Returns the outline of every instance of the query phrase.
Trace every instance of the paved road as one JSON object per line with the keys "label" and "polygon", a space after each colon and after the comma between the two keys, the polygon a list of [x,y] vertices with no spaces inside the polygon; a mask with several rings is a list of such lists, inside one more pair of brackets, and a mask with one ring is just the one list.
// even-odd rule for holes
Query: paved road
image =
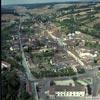
{"label": "paved road", "polygon": [[21,27],[21,18],[20,18],[19,31],[18,32],[20,45],[20,48],[22,56],[22,63],[25,70],[25,73],[29,82],[31,82],[31,83],[33,94],[34,97],[33,98],[35,97],[35,100],[38,100],[37,89],[36,91],[36,86],[33,75],[32,74],[29,68],[30,68],[29,65],[28,61],[26,59],[23,49],[20,35],[21,35],[20,31]]}
{"label": "paved road", "polygon": [[68,76],[63,76],[59,77],[61,76],[57,77],[54,77],[44,78],[34,80],[38,82],[40,81],[43,80],[63,80],[64,78],[64,80],[68,79],[72,79],[73,77],[77,77],[79,79],[90,77],[93,77],[95,70],[97,72],[98,71],[98,67],[100,67],[100,66],[96,66],[96,67],[92,69],[88,69],[85,73],[76,75]]}
{"label": "paved road", "polygon": [[[51,99],[54,100],[100,100],[100,97],[58,97],[55,99]],[[50,99],[49,98],[49,100],[50,100]]]}

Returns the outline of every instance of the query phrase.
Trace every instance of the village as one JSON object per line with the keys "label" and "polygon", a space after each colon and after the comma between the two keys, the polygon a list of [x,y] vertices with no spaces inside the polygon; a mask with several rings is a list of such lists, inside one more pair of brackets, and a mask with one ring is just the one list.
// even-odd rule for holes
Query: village
{"label": "village", "polygon": [[[98,31],[91,31],[92,36],[91,34],[87,32],[93,30],[97,30],[92,27],[93,26],[90,27],[94,29],[88,30],[84,29],[85,25],[83,25],[83,27],[77,24],[82,24],[82,22],[79,23],[76,18],[78,8],[81,13],[85,10],[87,10],[91,12],[91,13],[96,11],[94,9],[91,11],[92,8],[86,9],[84,5],[82,9],[81,10],[81,6],[77,5],[76,10],[71,12],[70,7],[72,7],[73,6],[68,6],[67,11],[63,11],[67,9],[62,8],[52,13],[51,14],[51,10],[54,8],[49,9],[47,5],[45,8],[44,6],[45,11],[41,14],[41,8],[39,13],[34,14],[34,10],[33,9],[33,14],[31,9],[27,9],[23,7],[19,7],[14,10],[14,15],[9,14],[5,18],[2,14],[2,26],[3,24],[2,31],[3,35],[2,36],[2,44],[3,42],[2,48],[3,52],[2,53],[2,61],[1,63],[2,73],[4,73],[6,69],[9,73],[13,67],[14,68],[15,68],[17,73],[20,77],[22,84],[22,87],[27,89],[26,90],[31,96],[32,94],[32,89],[28,83],[28,79],[24,78],[31,72],[33,76],[35,81],[35,91],[37,96],[39,100],[62,100],[60,99],[66,100],[66,98],[73,97],[90,97],[95,96],[99,97],[100,95],[100,87],[99,89],[100,83],[100,39],[98,38],[98,34],[97,32],[95,37],[93,33]],[[98,18],[98,12],[95,13],[93,18]],[[50,16],[49,17],[45,14],[47,14],[46,10],[50,9],[50,11],[48,11]],[[85,16],[84,12],[83,15],[79,15],[81,16]],[[99,5],[95,5],[96,8]],[[6,36],[7,33],[9,33],[7,37]],[[55,16],[53,15],[55,12]],[[13,20],[12,18],[11,16],[13,16]],[[69,23],[68,25],[65,23]],[[24,83],[27,85],[23,85]],[[78,27],[80,28],[75,28]],[[19,71],[21,70],[22,72]],[[30,74],[29,77],[31,76]]]}

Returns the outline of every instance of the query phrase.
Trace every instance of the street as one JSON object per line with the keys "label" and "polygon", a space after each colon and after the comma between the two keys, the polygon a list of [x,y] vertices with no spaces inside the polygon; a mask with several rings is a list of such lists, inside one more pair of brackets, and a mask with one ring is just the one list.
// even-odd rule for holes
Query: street
{"label": "street", "polygon": [[35,83],[34,78],[29,68],[29,65],[26,59],[23,49],[20,35],[21,35],[20,31],[21,27],[21,19],[20,17],[19,29],[18,34],[19,36],[20,48],[22,56],[22,64],[25,70],[25,73],[29,82],[30,82],[32,87],[32,91],[33,93],[32,94],[34,99],[35,96],[35,100],[38,100],[38,97]]}

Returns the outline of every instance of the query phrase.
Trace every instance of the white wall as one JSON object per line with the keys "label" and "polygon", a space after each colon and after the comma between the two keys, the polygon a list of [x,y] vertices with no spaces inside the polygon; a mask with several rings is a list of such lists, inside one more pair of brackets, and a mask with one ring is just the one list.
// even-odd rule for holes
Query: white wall
{"label": "white wall", "polygon": [[65,91],[63,92],[59,91],[58,93],[58,91],[54,93],[58,96],[75,96],[76,97],[81,96],[85,96],[85,91],[67,91],[69,92]]}

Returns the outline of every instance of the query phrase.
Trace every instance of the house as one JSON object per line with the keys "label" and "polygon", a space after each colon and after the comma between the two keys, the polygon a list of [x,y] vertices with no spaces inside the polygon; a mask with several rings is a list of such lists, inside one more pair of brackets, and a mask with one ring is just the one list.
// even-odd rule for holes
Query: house
{"label": "house", "polygon": [[94,51],[89,50],[82,48],[81,49],[77,49],[76,51],[79,55],[81,58],[86,59],[84,58],[93,59],[95,57],[97,57],[97,53],[96,55],[97,52],[94,54],[93,55]]}
{"label": "house", "polygon": [[63,97],[64,96],[71,96],[72,98],[72,96],[76,97],[80,97],[80,96],[84,97],[85,95],[85,88],[81,86],[76,85],[78,86],[70,86],[72,85],[68,86],[64,86],[56,85],[54,86],[52,86],[49,91],[49,94],[52,95]]}
{"label": "house", "polygon": [[27,80],[26,85],[26,90],[31,96],[32,94],[32,86],[31,82],[28,82]]}
{"label": "house", "polygon": [[49,98],[53,99],[57,97],[84,97],[86,94],[86,90],[87,90],[86,86],[73,82],[75,81],[71,82],[73,81],[67,81],[69,82],[65,81],[62,80],[58,82],[55,82],[55,84],[51,86],[50,87],[47,93],[47,90],[46,93],[49,97]]}
{"label": "house", "polygon": [[7,69],[10,70],[11,66],[12,65],[4,61],[1,61],[1,69],[3,70]]}
{"label": "house", "polygon": [[79,31],[75,31],[75,35],[76,33],[78,35],[82,33]]}
{"label": "house", "polygon": [[[13,45],[13,48],[12,48],[14,51],[18,51],[20,48],[18,44]],[[11,51],[11,48],[10,49]]]}

